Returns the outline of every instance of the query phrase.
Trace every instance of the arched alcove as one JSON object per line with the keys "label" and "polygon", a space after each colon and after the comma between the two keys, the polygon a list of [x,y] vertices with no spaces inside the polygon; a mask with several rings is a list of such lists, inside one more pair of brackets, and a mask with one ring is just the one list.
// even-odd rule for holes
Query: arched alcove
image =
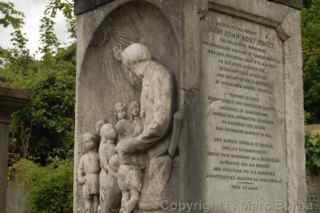
{"label": "arched alcove", "polygon": [[[139,42],[147,46],[151,51],[153,60],[154,60],[167,67],[171,72],[177,89],[179,86],[179,46],[174,32],[170,23],[162,13],[160,9],[152,4],[145,1],[131,1],[120,6],[107,15],[92,35],[85,35],[92,38],[81,62],[81,66],[78,72],[76,122],[75,168],[77,168],[78,156],[81,156],[82,150],[81,141],[81,135],[86,131],[94,132],[96,122],[102,119],[112,122],[114,115],[114,105],[118,102],[128,103],[133,100],[139,100],[141,89],[132,87],[127,79],[127,75],[121,67],[120,62],[115,59],[113,49],[116,47],[123,49],[132,43]],[[75,184],[75,211],[83,209],[80,186]],[[176,94],[175,102],[178,103],[178,95]]]}
{"label": "arched alcove", "polygon": [[176,84],[179,84],[178,44],[176,38],[169,21],[165,17],[158,8],[149,3],[141,1],[132,1],[121,6],[109,14],[97,29],[85,54],[79,78],[78,93],[77,115],[79,132],[89,131],[93,130],[95,124],[98,120],[105,119],[111,120],[113,116],[113,107],[115,103],[120,102],[126,103],[134,99],[139,99],[139,88],[133,88],[127,80],[127,76],[121,68],[121,64],[114,58],[113,51],[114,46],[123,48],[134,42],[139,42],[144,44],[151,50],[153,59],[166,66],[173,74]]}

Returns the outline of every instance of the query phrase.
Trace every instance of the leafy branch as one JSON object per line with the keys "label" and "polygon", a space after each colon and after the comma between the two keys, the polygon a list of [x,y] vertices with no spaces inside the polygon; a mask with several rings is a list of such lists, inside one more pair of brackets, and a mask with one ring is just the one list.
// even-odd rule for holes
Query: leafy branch
{"label": "leafy branch", "polygon": [[12,2],[5,2],[1,1],[0,4],[0,12],[1,16],[0,21],[0,25],[2,25],[4,27],[12,26],[15,30],[16,29],[20,28],[23,23],[23,19],[24,17],[23,13],[17,10]]}
{"label": "leafy branch", "polygon": [[314,135],[306,134],[305,138],[305,142],[306,160],[306,166],[310,172],[316,172],[320,171],[320,137],[319,135],[315,136]]}
{"label": "leafy branch", "polygon": [[49,3],[46,8],[45,13],[47,15],[48,15],[53,18],[56,17],[56,16],[59,11],[63,13],[64,17],[67,19],[69,26],[69,31],[70,35],[72,38],[76,38],[76,29],[75,31],[76,25],[76,20],[74,14],[73,7],[74,9],[74,2],[69,0],[50,0]]}

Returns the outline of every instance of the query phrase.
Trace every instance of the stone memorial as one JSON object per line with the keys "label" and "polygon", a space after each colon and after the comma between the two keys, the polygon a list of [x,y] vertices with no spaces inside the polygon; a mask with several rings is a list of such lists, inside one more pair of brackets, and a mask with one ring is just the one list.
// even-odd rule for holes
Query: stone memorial
{"label": "stone memorial", "polygon": [[24,91],[18,90],[14,90],[6,88],[0,87],[0,206],[1,212],[5,213],[6,209],[7,201],[6,202],[7,184],[8,160],[8,151],[9,131],[9,127],[10,115],[15,111],[24,106],[29,100],[29,94]]}
{"label": "stone memorial", "polygon": [[298,0],[147,0],[77,0],[75,6],[78,39],[77,58],[77,98],[76,111],[74,213],[149,213],[188,212],[247,213],[290,213],[303,212],[307,209],[304,158],[304,125],[302,75],[302,57],[300,29],[300,10],[303,2]]}

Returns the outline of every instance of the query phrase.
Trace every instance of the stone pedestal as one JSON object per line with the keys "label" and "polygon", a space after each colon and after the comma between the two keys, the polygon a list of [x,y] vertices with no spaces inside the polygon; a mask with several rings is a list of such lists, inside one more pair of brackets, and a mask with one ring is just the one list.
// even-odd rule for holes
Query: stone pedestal
{"label": "stone pedestal", "polygon": [[1,87],[0,90],[0,206],[1,212],[5,213],[6,209],[6,196],[7,182],[8,160],[8,154],[9,126],[8,128],[10,118],[10,114],[22,107],[28,102],[29,98],[28,94],[25,92],[17,90],[13,90]]}
{"label": "stone pedestal", "polygon": [[[288,213],[304,212],[305,205],[304,126],[302,74],[302,57],[300,23],[300,10],[303,1],[295,0],[140,0],[90,1],[78,0],[76,11],[78,36],[75,169],[78,167],[80,157],[85,154],[80,136],[87,131],[96,132],[96,121],[106,119],[110,123],[116,123],[114,105],[117,101],[127,103],[133,100],[141,100],[142,105],[160,104],[155,109],[160,109],[160,113],[152,107],[142,110],[141,119],[148,117],[150,112],[155,112],[153,118],[159,122],[163,122],[162,114],[166,116],[170,110],[170,125],[166,131],[155,125],[152,137],[157,137],[159,132],[164,133],[160,140],[132,140],[134,144],[158,142],[165,144],[165,140],[169,140],[168,150],[159,156],[168,154],[175,163],[171,168],[169,182],[171,192],[162,197],[163,204],[162,209],[144,211],[140,205],[135,208],[140,212],[184,212],[253,213]],[[84,212],[82,187],[75,178],[74,212]],[[154,167],[159,166],[158,171],[146,176],[143,185],[147,186],[154,174],[162,175],[167,172],[163,166],[155,163]],[[159,72],[171,74],[173,84],[172,93],[165,89],[166,75],[159,77]],[[172,108],[166,105],[169,101],[161,102],[159,96],[162,91],[163,96],[172,99]],[[144,44],[144,48],[127,50],[134,43]],[[159,187],[162,187],[163,179],[159,178]],[[151,71],[155,75],[145,76]],[[147,171],[151,164],[147,161]],[[150,206],[154,196],[150,196]],[[142,151],[151,151],[148,147]],[[132,87],[134,81],[138,82]],[[126,144],[125,149],[131,145]]]}

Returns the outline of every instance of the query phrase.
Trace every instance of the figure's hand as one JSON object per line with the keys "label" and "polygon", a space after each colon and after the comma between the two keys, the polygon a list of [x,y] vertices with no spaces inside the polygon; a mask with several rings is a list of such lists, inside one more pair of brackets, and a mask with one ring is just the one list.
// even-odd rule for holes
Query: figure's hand
{"label": "figure's hand", "polygon": [[128,153],[133,152],[137,149],[135,149],[137,144],[139,143],[139,139],[138,137],[134,137],[132,138],[127,138],[120,141],[119,143],[116,147],[116,151],[119,153]]}
{"label": "figure's hand", "polygon": [[128,149],[129,145],[129,140],[122,140],[121,142],[117,144],[116,148],[115,148],[117,152],[117,153],[121,154],[119,153],[125,153],[127,152],[129,148]]}

